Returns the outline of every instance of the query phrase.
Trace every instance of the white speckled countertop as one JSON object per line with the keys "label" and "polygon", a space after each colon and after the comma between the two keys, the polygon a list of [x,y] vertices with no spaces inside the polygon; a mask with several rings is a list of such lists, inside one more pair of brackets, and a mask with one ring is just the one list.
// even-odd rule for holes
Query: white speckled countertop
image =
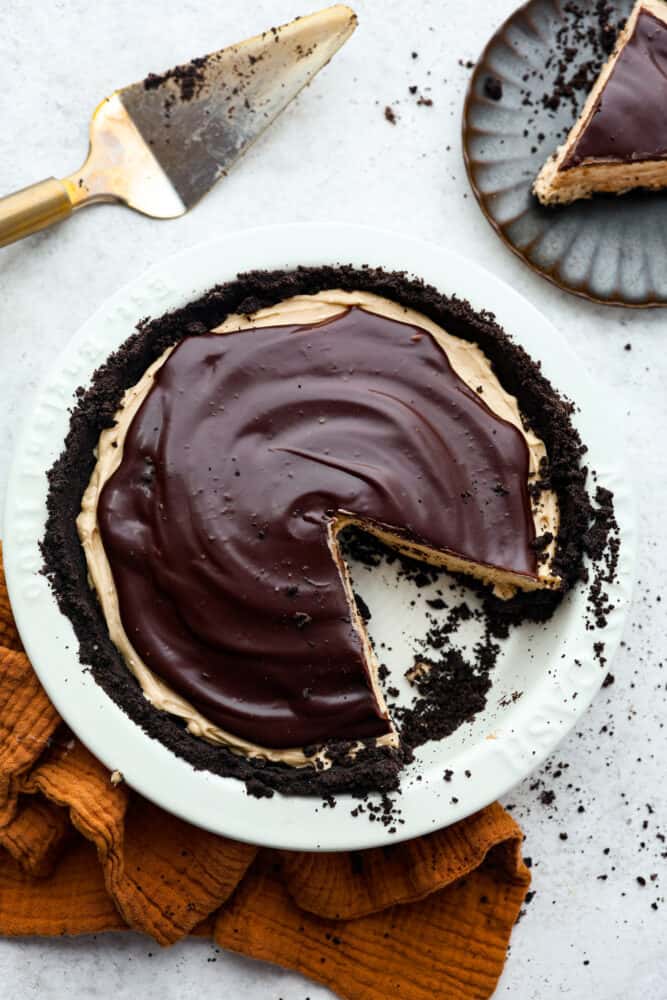
{"label": "white speckled countertop", "polygon": [[[535,1000],[667,1000],[667,874],[659,832],[667,833],[666,760],[667,627],[661,577],[667,554],[663,509],[667,492],[666,311],[635,312],[591,306],[548,285],[515,260],[492,234],[468,189],[460,152],[460,117],[467,74],[460,62],[474,57],[516,0],[476,0],[475,4],[441,0],[357,0],[361,26],[352,40],[225,181],[184,219],[155,222],[113,206],[85,211],[64,226],[0,252],[0,491],[4,483],[16,426],[38,380],[76,328],[115,290],[160,257],[220,232],[263,223],[309,220],[359,221],[454,245],[520,290],[560,328],[596,380],[621,439],[627,439],[627,473],[637,486],[641,535],[636,594],[623,650],[611,668],[615,678],[553,758],[543,786],[556,792],[552,806],[542,805],[529,779],[506,800],[526,832],[525,853],[532,857],[535,895],[513,936],[510,957],[496,996]],[[227,0],[225,4],[164,0],[47,0],[42,4],[3,0],[0,39],[2,138],[0,142],[0,193],[77,166],[86,150],[88,118],[98,99],[125,83],[304,13],[292,0]],[[117,1000],[240,997],[249,1000],[322,1000],[331,994],[292,974],[230,955],[197,939],[164,951],[136,935],[76,939],[0,941],[0,994],[8,1000],[113,997]],[[406,88],[414,83],[435,101],[433,107],[417,107]],[[382,109],[391,102],[400,116],[396,127],[385,121]]]}

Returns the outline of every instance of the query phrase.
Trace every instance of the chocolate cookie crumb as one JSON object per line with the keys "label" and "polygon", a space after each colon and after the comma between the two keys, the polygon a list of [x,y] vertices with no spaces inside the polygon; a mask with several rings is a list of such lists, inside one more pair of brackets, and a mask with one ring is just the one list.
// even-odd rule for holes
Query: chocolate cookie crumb
{"label": "chocolate cookie crumb", "polygon": [[[356,606],[360,616],[365,623],[368,623],[372,618],[372,614],[366,603],[359,593],[355,592],[354,595]],[[385,671],[388,668],[384,667]]]}
{"label": "chocolate cookie crumb", "polygon": [[[614,20],[615,14],[614,8],[605,0],[595,0],[594,4],[581,4],[570,0],[562,7],[564,20],[557,33],[554,49],[548,60],[546,70],[555,67],[556,73],[550,90],[543,93],[540,99],[543,107],[550,110],[557,110],[563,102],[570,102],[574,115],[578,114],[580,104],[593,87],[613,47],[617,36],[624,24],[624,19]],[[531,95],[527,91],[528,102],[532,104]]]}
{"label": "chocolate cookie crumb", "polygon": [[[149,73],[143,82],[144,89],[148,91],[157,89],[168,81],[174,81],[178,86],[181,100],[186,102],[197,96],[205,81],[205,69],[208,57],[196,58],[185,64],[178,65],[162,74]],[[168,111],[171,104],[169,100],[166,109]]]}
{"label": "chocolate cookie crumb", "polygon": [[484,94],[490,99],[494,101],[500,101],[503,96],[503,89],[502,82],[496,77],[490,76],[486,76],[484,82]]}

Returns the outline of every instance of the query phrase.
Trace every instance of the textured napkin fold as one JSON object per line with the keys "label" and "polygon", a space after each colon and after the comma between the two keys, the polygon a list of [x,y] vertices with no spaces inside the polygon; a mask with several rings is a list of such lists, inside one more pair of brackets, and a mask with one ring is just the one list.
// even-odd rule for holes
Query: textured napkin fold
{"label": "textured napkin fold", "polygon": [[121,785],[113,786],[108,771],[70,734],[51,705],[25,655],[12,618],[0,560],[0,935],[60,935],[132,928],[167,946],[190,934],[211,936],[221,947],[288,967],[325,984],[347,1000],[384,1000],[388,996],[411,1000],[484,1000],[492,995],[504,963],[510,935],[531,877],[521,858],[522,831],[498,803],[455,825],[407,843],[362,852],[317,854],[262,850],[207,833],[169,815]]}

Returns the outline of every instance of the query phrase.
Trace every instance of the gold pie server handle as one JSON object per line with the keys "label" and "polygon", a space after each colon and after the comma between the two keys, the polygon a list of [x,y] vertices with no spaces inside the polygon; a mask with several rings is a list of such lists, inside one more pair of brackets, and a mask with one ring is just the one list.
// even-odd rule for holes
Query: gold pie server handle
{"label": "gold pie server handle", "polygon": [[65,184],[56,178],[49,178],[0,199],[0,248],[46,228],[51,225],[68,217],[73,212],[73,204]]}
{"label": "gold pie server handle", "polygon": [[0,247],[10,244],[65,219],[85,205],[103,202],[120,202],[142,213],[157,218],[174,218],[183,214],[186,208],[122,104],[119,93],[115,93],[98,105],[91,122],[89,151],[86,161],[79,170],[61,179],[51,178],[32,185],[0,199]]}

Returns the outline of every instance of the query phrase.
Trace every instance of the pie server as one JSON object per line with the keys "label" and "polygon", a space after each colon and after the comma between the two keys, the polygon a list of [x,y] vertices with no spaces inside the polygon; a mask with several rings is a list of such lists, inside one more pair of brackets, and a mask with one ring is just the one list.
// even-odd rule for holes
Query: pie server
{"label": "pie server", "polygon": [[178,67],[161,76],[150,75],[145,80],[116,91],[97,106],[91,122],[89,155],[80,170],[61,180],[52,177],[0,199],[0,246],[6,245],[63,220],[83,206],[97,202],[119,201],[146,215],[158,218],[175,218],[187,212],[231,166],[348,39],[356,27],[356,16],[348,6],[335,5]]}

